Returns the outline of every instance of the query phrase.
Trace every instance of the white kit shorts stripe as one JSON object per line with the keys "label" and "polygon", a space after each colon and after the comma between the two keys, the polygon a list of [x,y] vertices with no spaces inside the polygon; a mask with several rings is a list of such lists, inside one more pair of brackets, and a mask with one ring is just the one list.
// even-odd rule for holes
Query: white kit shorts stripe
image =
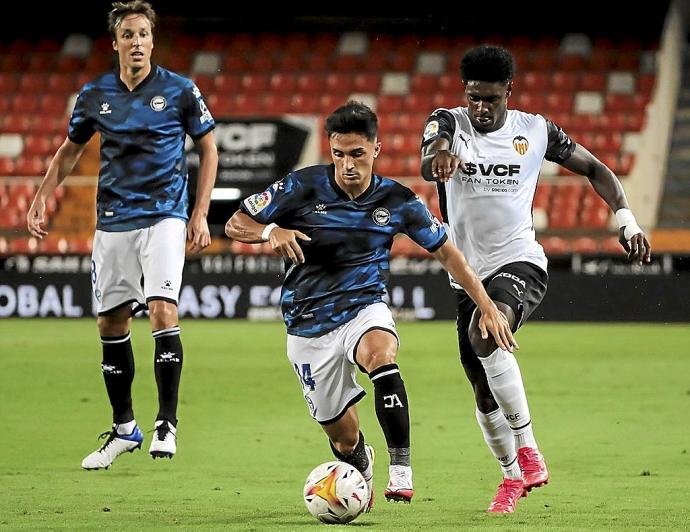
{"label": "white kit shorts stripe", "polygon": [[167,218],[150,227],[122,232],[96,231],[93,244],[91,280],[98,313],[103,314],[122,306],[133,302],[144,303],[152,299],[161,299],[177,303],[181,286],[185,254],[186,225],[183,219]]}
{"label": "white kit shorts stripe", "polygon": [[365,391],[356,381],[357,368],[354,359],[354,350],[364,334],[373,329],[383,329],[390,332],[399,341],[391,311],[385,303],[376,303],[362,309],[353,319],[321,337],[311,338],[287,335],[287,355],[298,377],[312,417],[320,423],[325,424],[335,421],[343,415],[349,406],[357,402],[365,395]]}

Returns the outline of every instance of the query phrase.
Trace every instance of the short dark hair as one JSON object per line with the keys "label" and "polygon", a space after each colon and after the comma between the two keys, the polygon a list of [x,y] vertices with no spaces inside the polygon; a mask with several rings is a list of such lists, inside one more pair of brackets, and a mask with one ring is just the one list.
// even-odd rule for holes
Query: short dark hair
{"label": "short dark hair", "polygon": [[376,139],[378,128],[378,120],[376,115],[371,108],[361,102],[355,101],[348,101],[346,104],[340,107],[327,117],[325,123],[325,130],[329,138],[336,133],[346,134],[347,133],[358,133],[363,134],[370,142]]}
{"label": "short dark hair", "polygon": [[113,40],[116,40],[116,35],[117,29],[120,25],[125,17],[133,14],[142,15],[149,20],[152,30],[154,29],[156,20],[156,14],[150,3],[142,0],[134,0],[127,2],[113,2],[111,10],[108,15],[108,30]]}
{"label": "short dark hair", "polygon": [[506,49],[500,46],[488,45],[482,45],[469,50],[465,53],[462,58],[460,67],[462,82],[476,81],[508,83],[515,76],[515,66],[513,58],[510,52]]}

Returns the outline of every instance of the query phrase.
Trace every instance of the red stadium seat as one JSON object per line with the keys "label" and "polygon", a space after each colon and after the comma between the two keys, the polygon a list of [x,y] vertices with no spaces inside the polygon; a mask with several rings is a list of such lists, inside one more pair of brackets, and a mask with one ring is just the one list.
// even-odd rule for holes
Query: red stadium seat
{"label": "red stadium seat", "polygon": [[637,89],[639,93],[646,95],[650,95],[656,83],[656,76],[653,74],[639,74],[637,80]]}
{"label": "red stadium seat", "polygon": [[11,133],[26,133],[32,130],[33,126],[33,116],[28,116],[24,113],[18,112],[19,113],[6,114],[2,117],[0,117],[0,131]]}
{"label": "red stadium seat", "polygon": [[16,162],[15,175],[35,177],[38,176],[43,176],[47,168],[47,165],[44,158],[36,156],[29,156],[25,157],[20,157]]}
{"label": "red stadium seat", "polygon": [[522,90],[530,92],[533,91],[545,91],[551,89],[551,81],[548,74],[542,71],[528,71],[518,78],[516,85],[518,91]]}
{"label": "red stadium seat", "polygon": [[278,116],[291,112],[291,97],[287,94],[267,94],[263,96],[263,102],[262,104],[264,112],[269,115]]}
{"label": "red stadium seat", "polygon": [[335,93],[348,94],[353,91],[353,81],[352,76],[348,73],[331,73],[326,76],[325,81],[325,90]]}
{"label": "red stadium seat", "polygon": [[28,67],[28,71],[41,73],[43,72],[52,71],[57,59],[57,54],[51,53],[37,53],[35,52],[30,55]]}
{"label": "red stadium seat", "polygon": [[52,155],[53,149],[53,144],[50,136],[32,134],[24,136],[24,148],[22,152],[22,156],[35,156],[44,157],[48,155]]}
{"label": "red stadium seat", "polygon": [[618,240],[618,236],[612,236],[605,238],[601,241],[600,246],[602,252],[608,253],[616,255],[621,255],[625,252],[623,248]]}
{"label": "red stadium seat", "polygon": [[331,62],[331,67],[337,71],[346,71],[355,72],[363,70],[365,62],[361,57],[356,55],[347,54],[345,55],[336,55]]}
{"label": "red stadium seat", "polygon": [[291,95],[291,106],[292,112],[310,114],[315,114],[319,112],[320,108],[320,101],[318,96],[307,94],[298,94]]}
{"label": "red stadium seat", "polygon": [[382,113],[396,113],[402,111],[404,108],[404,98],[399,95],[388,95],[384,94],[379,96],[377,102],[377,112]]}
{"label": "red stadium seat", "polygon": [[15,73],[11,72],[0,72],[0,93],[14,93],[17,89],[19,85],[18,79]]}
{"label": "red stadium seat", "polygon": [[415,49],[406,51],[406,50],[397,49],[390,53],[388,59],[388,69],[394,71],[411,71],[415,66],[417,54]]}
{"label": "red stadium seat", "polygon": [[607,81],[605,74],[600,72],[587,71],[582,73],[580,80],[579,89],[583,91],[588,91],[601,92],[605,90]]}
{"label": "red stadium seat", "polygon": [[558,62],[558,68],[563,71],[571,72],[585,70],[587,62],[584,56],[576,54],[564,54],[559,57]]}
{"label": "red stadium seat", "polygon": [[19,91],[23,93],[42,93],[46,91],[47,87],[47,77],[42,73],[35,73],[27,72],[22,75],[19,82]]}
{"label": "red stadium seat", "polygon": [[278,93],[293,93],[296,89],[297,82],[294,74],[284,73],[275,73],[270,76],[269,84],[272,91]]}
{"label": "red stadium seat", "polygon": [[553,89],[559,91],[572,92],[578,89],[580,78],[580,73],[568,71],[556,71],[551,76],[551,84]]}
{"label": "red stadium seat", "polygon": [[216,92],[227,95],[236,95],[241,89],[241,77],[235,74],[217,74],[214,79],[214,88]]}
{"label": "red stadium seat", "polygon": [[353,88],[354,92],[365,93],[378,93],[381,82],[381,75],[374,73],[357,73],[354,78]]}
{"label": "red stadium seat", "polygon": [[70,252],[81,255],[88,255],[92,253],[93,242],[91,237],[78,237],[74,238],[71,238],[68,243],[69,249]]}
{"label": "red stadium seat", "polygon": [[269,79],[267,74],[258,73],[260,74],[246,74],[241,77],[241,85],[243,90],[252,94],[256,94],[260,92],[264,92],[268,90],[269,84]]}
{"label": "red stadium seat", "polygon": [[608,225],[610,216],[610,212],[607,206],[596,205],[582,211],[581,216],[580,225],[585,228],[598,229],[605,229]]}
{"label": "red stadium seat", "polygon": [[562,238],[554,236],[545,237],[540,239],[540,243],[544,249],[547,255],[560,255],[565,254],[569,251],[569,247],[566,241]]}
{"label": "red stadium seat", "polygon": [[403,108],[406,112],[418,113],[429,112],[434,108],[433,95],[431,94],[410,94],[404,97]]}
{"label": "red stadium seat", "polygon": [[41,115],[64,115],[66,111],[68,101],[67,100],[67,96],[58,94],[46,94],[41,97],[39,108]]}
{"label": "red stadium seat", "polygon": [[545,182],[540,182],[537,187],[533,203],[533,208],[540,208],[547,209],[550,201],[551,194],[553,187],[551,183]]}
{"label": "red stadium seat", "polygon": [[35,253],[38,249],[38,240],[33,237],[18,237],[20,238],[15,238],[9,241],[9,249],[11,253],[18,254],[31,254]]}
{"label": "red stadium seat", "polygon": [[0,229],[9,230],[15,229],[19,228],[24,225],[24,220],[17,210],[13,209],[7,209],[3,208],[0,212]]}
{"label": "red stadium seat", "polygon": [[[421,135],[424,129],[426,120],[432,111],[433,106],[422,112],[415,112],[411,113],[407,112],[403,112],[397,115],[397,126],[401,132],[412,132]],[[421,143],[421,136],[420,140]]]}
{"label": "red stadium seat", "polygon": [[263,73],[267,74],[271,73],[274,69],[275,64],[274,62],[272,53],[262,50],[258,50],[251,61],[247,66],[255,73]]}
{"label": "red stadium seat", "polygon": [[53,66],[53,70],[58,72],[71,73],[77,72],[83,70],[85,62],[82,58],[74,56],[60,56],[57,61]]}
{"label": "red stadium seat", "polygon": [[331,113],[336,109],[347,102],[347,95],[325,93],[318,97],[319,99],[319,112],[324,115],[327,115]]}
{"label": "red stadium seat", "polygon": [[192,76],[193,81],[204,97],[207,97],[214,89],[215,80],[215,76],[210,75],[206,74],[196,74]]}
{"label": "red stadium seat", "polygon": [[589,237],[578,237],[572,241],[572,251],[576,253],[589,254],[596,253],[598,249],[598,244],[593,238]]}
{"label": "red stadium seat", "polygon": [[52,73],[47,80],[48,90],[54,94],[68,94],[76,91],[78,87],[76,86],[74,74],[70,74]]}
{"label": "red stadium seat", "polygon": [[411,77],[410,88],[412,93],[432,93],[438,89],[438,76],[425,74],[415,74]]}
{"label": "red stadium seat", "polygon": [[14,174],[15,163],[14,159],[7,157],[0,157],[0,176],[9,176]]}
{"label": "red stadium seat", "polygon": [[319,74],[309,73],[304,73],[297,76],[297,90],[301,93],[305,93],[320,94],[324,92],[325,82],[325,76]]}

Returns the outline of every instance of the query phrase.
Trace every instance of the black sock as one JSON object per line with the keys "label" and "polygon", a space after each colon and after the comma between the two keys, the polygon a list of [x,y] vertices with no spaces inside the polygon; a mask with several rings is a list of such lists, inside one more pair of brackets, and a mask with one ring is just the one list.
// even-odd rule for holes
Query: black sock
{"label": "black sock", "polygon": [[391,459],[391,465],[409,465],[410,429],[408,403],[406,391],[397,364],[389,364],[380,367],[370,373],[369,376],[374,386],[375,406],[377,417],[384,433]]}
{"label": "black sock", "polygon": [[102,345],[102,371],[108,395],[113,412],[113,422],[117,424],[131,422],[134,418],[132,407],[131,386],[135,371],[134,358],[130,338],[130,332],[124,335],[113,337],[101,337]]}
{"label": "black sock", "polygon": [[363,434],[359,431],[359,440],[351,454],[345,455],[337,450],[329,439],[330,447],[335,457],[339,460],[347,463],[355,467],[359,471],[363,473],[366,471],[369,465],[369,459],[365,449],[365,443]]}
{"label": "black sock", "polygon": [[178,326],[152,332],[155,342],[154,371],[158,390],[159,410],[156,420],[166,420],[177,426],[176,414],[178,399],[178,394],[183,358],[183,349],[180,337],[180,330]]}

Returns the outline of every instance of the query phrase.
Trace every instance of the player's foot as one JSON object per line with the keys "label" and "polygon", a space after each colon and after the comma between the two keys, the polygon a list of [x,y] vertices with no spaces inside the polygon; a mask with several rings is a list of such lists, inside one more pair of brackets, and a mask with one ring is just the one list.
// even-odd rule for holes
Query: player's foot
{"label": "player's foot", "polygon": [[515,511],[516,505],[518,500],[525,492],[524,483],[522,479],[513,479],[505,478],[498,488],[497,494],[492,501],[487,511],[490,513],[511,513]]}
{"label": "player's foot", "polygon": [[375,459],[375,452],[372,446],[365,444],[365,450],[369,459],[369,467],[367,471],[371,471],[367,479],[365,476],[370,496],[369,501],[365,510],[365,514],[366,513],[370,512],[374,504],[373,472],[373,468]]}
{"label": "player's foot", "polygon": [[143,440],[143,433],[136,425],[130,434],[118,434],[115,427],[110,431],[106,431],[99,436],[99,439],[107,438],[105,442],[101,447],[84,458],[80,466],[87,470],[108,469],[117,457],[124,452],[132,452],[137,449],[141,448]]}
{"label": "player's foot", "polygon": [[412,471],[411,466],[389,465],[389,482],[385,490],[384,495],[387,500],[399,502],[410,503],[413,496]]}
{"label": "player's foot", "polygon": [[176,428],[173,424],[166,420],[157,420],[155,424],[152,441],[149,450],[149,452],[153,458],[172,458],[176,451]]}
{"label": "player's foot", "polygon": [[540,487],[547,484],[549,480],[549,475],[542,455],[538,450],[528,447],[523,447],[517,450],[517,460],[522,471],[525,488],[528,492],[533,488]]}

